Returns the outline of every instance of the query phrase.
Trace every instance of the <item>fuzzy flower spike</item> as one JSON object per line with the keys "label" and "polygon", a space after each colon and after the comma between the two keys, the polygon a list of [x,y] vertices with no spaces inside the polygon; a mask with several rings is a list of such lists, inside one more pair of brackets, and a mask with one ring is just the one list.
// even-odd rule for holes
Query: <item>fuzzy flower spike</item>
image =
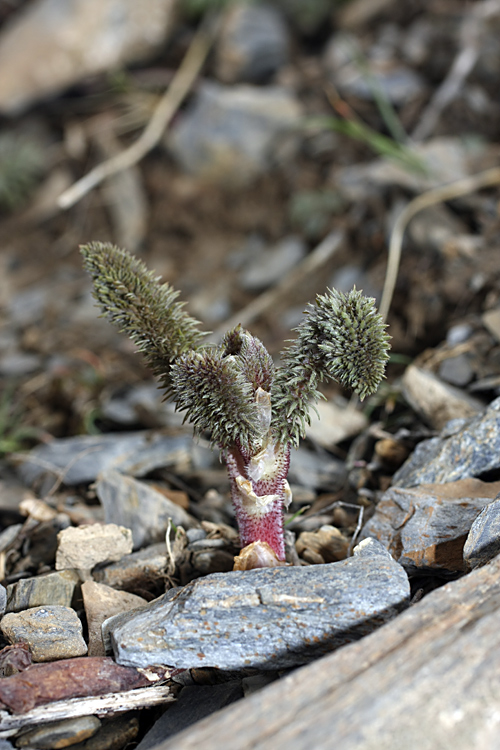
{"label": "fuzzy flower spike", "polygon": [[276,367],[261,341],[239,326],[227,333],[220,345],[205,345],[197,322],[187,314],[171,286],[161,283],[139,260],[110,244],[94,242],[81,248],[85,266],[94,281],[94,295],[104,314],[134,341],[159,379],[161,386],[198,433],[208,433],[220,450],[228,469],[242,552],[235,560],[235,570],[285,564],[283,510],[292,500],[287,478],[291,448],[304,436],[311,404],[321,398],[317,384],[328,378],[354,390],[363,398],[376,390],[383,376],[388,357],[389,341],[385,326],[371,299],[354,289],[347,294],[332,290],[317,296],[315,304],[308,304],[303,322],[297,329],[297,337],[283,350],[280,367]]}

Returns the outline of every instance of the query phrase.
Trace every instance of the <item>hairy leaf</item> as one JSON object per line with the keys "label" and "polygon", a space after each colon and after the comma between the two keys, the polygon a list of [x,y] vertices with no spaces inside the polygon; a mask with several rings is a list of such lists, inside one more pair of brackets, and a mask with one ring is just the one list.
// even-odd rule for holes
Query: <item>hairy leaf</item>
{"label": "hairy leaf", "polygon": [[171,392],[170,367],[174,360],[182,354],[198,347],[203,335],[198,329],[199,323],[184,311],[184,303],[177,301],[178,293],[168,284],[161,284],[158,278],[139,260],[127,252],[107,243],[94,242],[81,247],[85,267],[92,277],[94,285],[94,296],[101,307],[104,315],[130,337],[145,357],[152,370],[159,378],[169,396]]}
{"label": "hairy leaf", "polygon": [[297,328],[298,336],[283,352],[281,366],[277,371],[272,391],[273,417],[272,427],[281,441],[289,441],[296,445],[305,431],[305,426],[309,421],[309,402],[317,400],[320,396],[317,387],[318,381],[328,378],[338,381],[342,386],[351,388],[363,398],[375,391],[384,376],[385,366],[388,359],[389,339],[382,318],[375,308],[374,299],[365,297],[354,288],[347,294],[331,289],[327,294],[317,296],[315,305],[309,304],[305,312],[305,321]]}

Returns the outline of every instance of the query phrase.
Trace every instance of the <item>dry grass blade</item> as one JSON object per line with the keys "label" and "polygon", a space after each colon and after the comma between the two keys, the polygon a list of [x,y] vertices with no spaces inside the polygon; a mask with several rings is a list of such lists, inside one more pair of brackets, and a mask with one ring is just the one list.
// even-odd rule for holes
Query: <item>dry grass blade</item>
{"label": "dry grass blade", "polygon": [[216,35],[218,24],[214,22],[201,25],[170,85],[162,97],[148,124],[139,138],[128,148],[100,164],[75,183],[59,197],[58,204],[61,209],[68,209],[74,205],[89,192],[109,177],[135,165],[158,143],[168,125],[191,89],[204,63]]}
{"label": "dry grass blade", "polygon": [[394,226],[391,236],[388,255],[388,263],[380,307],[380,312],[385,321],[391,305],[399,269],[404,233],[409,222],[420,211],[435,204],[456,198],[476,191],[480,189],[500,183],[500,167],[495,167],[477,174],[430,190],[418,196],[409,203],[399,216]]}

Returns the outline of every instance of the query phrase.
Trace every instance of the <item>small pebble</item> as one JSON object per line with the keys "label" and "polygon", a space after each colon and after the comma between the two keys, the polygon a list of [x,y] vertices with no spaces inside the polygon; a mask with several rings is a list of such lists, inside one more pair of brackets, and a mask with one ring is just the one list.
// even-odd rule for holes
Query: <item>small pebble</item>
{"label": "small pebble", "polygon": [[36,748],[42,750],[54,750],[67,747],[72,746],[89,738],[97,732],[101,725],[100,720],[95,716],[84,716],[50,723],[25,731],[21,736],[16,739],[16,747]]}
{"label": "small pebble", "polygon": [[286,25],[278,10],[270,4],[254,4],[246,2],[234,4],[230,7],[223,24],[216,50],[216,75],[223,83],[233,83],[242,81],[260,83],[274,73],[287,62],[289,43]]}
{"label": "small pebble", "polygon": [[1,584],[0,585],[0,619],[4,613],[6,609],[7,603],[7,591],[5,587]]}
{"label": "small pebble", "polygon": [[58,545],[55,564],[56,570],[60,570],[69,568],[74,569],[89,570],[99,563],[116,561],[132,551],[133,547],[132,533],[130,529],[112,524],[93,524],[88,526],[78,527],[70,527],[58,533]]}
{"label": "small pebble", "polygon": [[7,587],[7,612],[16,612],[43,605],[61,605],[70,608],[76,587],[80,580],[77,572],[69,569],[61,571],[19,580],[19,581]]}
{"label": "small pebble", "polygon": [[335,562],[346,558],[349,545],[348,541],[337,528],[329,525],[324,525],[315,532],[302,532],[297,540],[295,545],[298,554],[307,562],[314,564],[321,564]]}
{"label": "small pebble", "polygon": [[49,605],[29,609],[19,613],[7,613],[0,622],[0,627],[6,639],[11,643],[28,643],[34,662],[46,662],[85,655],[87,651],[87,645],[83,638],[82,631],[82,624],[75,611],[67,607],[55,605]]}
{"label": "small pebble", "polygon": [[94,569],[93,578],[98,582],[103,583],[113,588],[137,593],[150,592],[157,596],[164,591],[163,584],[163,578],[167,563],[166,547],[165,543],[159,543],[147,547],[139,551],[126,555],[116,562]]}
{"label": "small pebble", "polygon": [[82,592],[88,627],[88,656],[105,656],[105,651],[101,628],[102,623],[109,617],[147,604],[147,600],[134,594],[113,589],[108,586],[92,581],[87,581],[82,584]]}
{"label": "small pebble", "polygon": [[139,732],[139,721],[137,717],[126,714],[110,720],[103,721],[101,726],[93,736],[82,743],[72,746],[74,750],[124,750],[129,747],[136,739]]}

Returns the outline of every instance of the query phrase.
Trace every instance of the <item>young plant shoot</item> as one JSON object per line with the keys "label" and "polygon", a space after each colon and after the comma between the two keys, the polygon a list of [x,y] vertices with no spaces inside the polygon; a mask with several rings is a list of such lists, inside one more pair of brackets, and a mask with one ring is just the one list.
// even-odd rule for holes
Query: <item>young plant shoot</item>
{"label": "young plant shoot", "polygon": [[227,332],[220,344],[206,344],[198,322],[187,314],[177,292],[168,284],[163,284],[138,259],[110,244],[94,242],[81,247],[85,267],[93,279],[95,297],[105,315],[132,339],[159,380],[166,395],[193,425],[196,433],[208,433],[214,445],[218,446],[228,469],[242,552],[235,560],[235,570],[279,565],[285,562],[283,511],[292,500],[287,478],[291,448],[297,446],[309,421],[309,407],[322,396],[317,388],[320,381],[330,378],[351,389],[363,398],[376,390],[383,377],[388,356],[389,340],[384,322],[375,309],[374,301],[355,289],[346,294],[331,289],[308,305],[296,336],[282,352],[280,365],[276,366],[261,341],[239,326]]}

